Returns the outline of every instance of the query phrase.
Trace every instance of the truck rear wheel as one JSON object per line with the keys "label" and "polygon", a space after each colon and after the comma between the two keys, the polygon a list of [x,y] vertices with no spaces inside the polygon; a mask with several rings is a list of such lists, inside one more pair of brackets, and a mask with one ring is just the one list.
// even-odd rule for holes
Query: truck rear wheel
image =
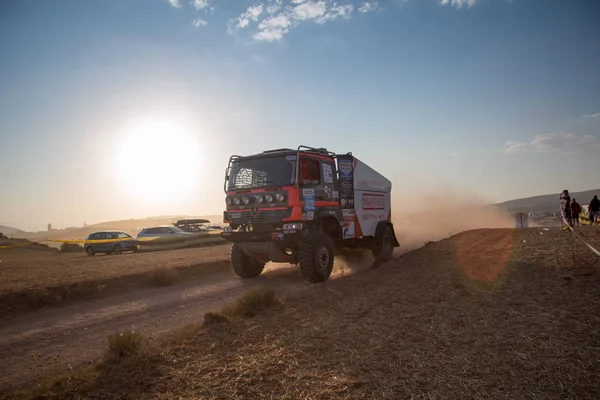
{"label": "truck rear wheel", "polygon": [[244,253],[241,247],[238,243],[234,243],[231,250],[230,263],[233,270],[237,275],[243,278],[253,278],[259,276],[262,272],[264,268],[265,264],[260,262]]}
{"label": "truck rear wheel", "polygon": [[315,283],[324,281],[328,279],[332,272],[334,260],[334,251],[333,246],[329,237],[322,233],[313,233],[304,239],[301,245],[299,257],[299,264],[302,275],[308,282]]}
{"label": "truck rear wheel", "polygon": [[375,259],[379,261],[387,261],[391,259],[393,254],[393,233],[392,229],[388,224],[382,229],[380,237],[377,237],[377,242],[372,249],[372,253]]}

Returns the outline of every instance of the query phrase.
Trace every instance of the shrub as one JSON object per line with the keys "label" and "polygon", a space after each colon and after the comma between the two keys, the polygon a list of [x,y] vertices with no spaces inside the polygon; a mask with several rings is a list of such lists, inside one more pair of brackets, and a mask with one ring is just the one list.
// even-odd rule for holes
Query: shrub
{"label": "shrub", "polygon": [[276,295],[275,291],[261,286],[255,286],[244,293],[235,301],[224,306],[220,312],[207,312],[204,316],[204,320],[202,324],[198,323],[189,324],[178,330],[175,334],[172,343],[176,344],[180,344],[186,341],[195,335],[205,327],[230,321],[230,319],[251,317],[255,315],[259,312],[279,304],[280,302]]}
{"label": "shrub", "polygon": [[221,314],[229,318],[239,318],[252,317],[258,312],[267,309],[280,303],[274,290],[261,286],[254,286],[248,290],[233,302],[223,307]]}
{"label": "shrub", "polygon": [[161,267],[152,270],[148,272],[148,276],[150,284],[157,286],[168,286],[173,284],[177,282],[178,277],[178,273],[174,269],[165,267]]}
{"label": "shrub", "polygon": [[105,354],[105,358],[109,360],[117,360],[127,358],[132,358],[138,356],[143,353],[146,348],[148,343],[145,337],[141,334],[132,330],[117,334],[113,334],[108,337],[108,348]]}
{"label": "shrub", "polygon": [[228,318],[224,315],[220,313],[217,313],[209,312],[204,315],[204,319],[203,326],[208,326],[219,323],[228,321]]}
{"label": "shrub", "polygon": [[83,247],[77,243],[62,243],[60,247],[60,252],[71,253],[81,252],[83,251]]}
{"label": "shrub", "polygon": [[175,332],[174,337],[172,341],[173,344],[180,344],[186,341],[198,333],[202,329],[202,325],[199,323],[195,323],[186,325],[179,329]]}

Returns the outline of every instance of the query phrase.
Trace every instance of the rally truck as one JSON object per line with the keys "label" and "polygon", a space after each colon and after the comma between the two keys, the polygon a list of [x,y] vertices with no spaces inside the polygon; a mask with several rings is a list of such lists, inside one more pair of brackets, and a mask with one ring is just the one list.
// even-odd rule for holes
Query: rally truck
{"label": "rally truck", "polygon": [[223,216],[224,223],[228,224],[221,234],[223,238],[232,242],[230,261],[233,271],[242,278],[250,278],[260,276],[267,262],[287,263],[299,265],[302,276],[309,282],[321,282],[329,279],[333,268],[334,258],[346,249],[369,249],[377,261],[390,259],[394,248],[399,246],[391,219],[391,182],[350,153],[336,154],[325,149],[300,146],[296,149],[277,149],[246,156],[231,155],[226,169],[224,186],[226,207]]}

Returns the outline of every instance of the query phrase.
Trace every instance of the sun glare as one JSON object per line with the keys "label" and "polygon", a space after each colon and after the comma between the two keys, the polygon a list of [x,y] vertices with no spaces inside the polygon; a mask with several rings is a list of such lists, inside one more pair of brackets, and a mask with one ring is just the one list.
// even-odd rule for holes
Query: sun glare
{"label": "sun glare", "polygon": [[199,175],[200,144],[198,135],[193,133],[189,126],[173,121],[166,120],[149,119],[135,125],[125,131],[121,140],[117,142],[117,148],[115,152],[115,171],[125,190],[137,200],[149,204],[176,202],[176,196],[184,195],[187,191],[195,185]]}

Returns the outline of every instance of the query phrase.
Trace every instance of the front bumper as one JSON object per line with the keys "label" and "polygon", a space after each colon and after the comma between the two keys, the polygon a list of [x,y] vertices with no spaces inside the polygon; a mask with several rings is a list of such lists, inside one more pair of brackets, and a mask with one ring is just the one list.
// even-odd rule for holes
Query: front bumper
{"label": "front bumper", "polygon": [[221,237],[232,242],[272,242],[276,244],[280,247],[292,247],[298,243],[302,236],[302,231],[298,228],[293,230],[277,230],[269,232],[252,232],[228,231],[221,232]]}

